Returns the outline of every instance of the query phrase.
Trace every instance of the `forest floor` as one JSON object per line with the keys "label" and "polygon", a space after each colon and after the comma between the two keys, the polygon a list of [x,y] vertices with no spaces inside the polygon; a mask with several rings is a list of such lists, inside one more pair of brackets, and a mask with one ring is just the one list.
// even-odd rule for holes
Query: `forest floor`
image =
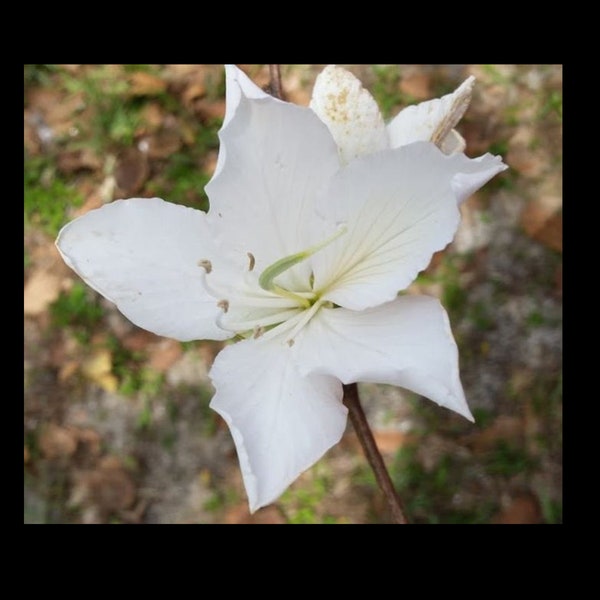
{"label": "forest floor", "polygon": [[[154,196],[206,210],[209,202],[203,190],[213,173],[218,149],[217,133],[224,114],[224,76],[222,67],[210,65],[26,65],[24,75],[24,285],[24,522],[39,523],[388,523],[390,516],[350,425],[341,442],[305,473],[275,503],[250,516],[235,450],[227,425],[208,406],[213,391],[207,373],[220,345],[214,342],[178,343],[137,328],[65,266],[53,245],[57,232],[67,221],[116,198]],[[370,384],[359,385],[368,419],[412,523],[562,523],[562,67],[557,65],[347,65],[373,94],[388,119],[406,105],[450,92],[471,73],[477,78],[473,101],[458,128],[467,141],[467,155],[501,154],[509,167],[462,206],[463,219],[456,240],[435,258],[409,290],[439,297],[448,311],[460,354],[462,383],[476,421],[475,425],[423,398],[394,387]],[[308,105],[314,80],[323,65],[282,66],[283,83],[288,101]],[[241,65],[259,86],[268,84],[268,68],[260,65]]]}

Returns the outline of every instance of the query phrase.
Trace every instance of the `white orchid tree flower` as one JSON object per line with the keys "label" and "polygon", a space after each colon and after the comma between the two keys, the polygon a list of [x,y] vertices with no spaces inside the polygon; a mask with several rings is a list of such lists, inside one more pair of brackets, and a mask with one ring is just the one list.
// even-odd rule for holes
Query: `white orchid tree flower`
{"label": "white orchid tree flower", "polygon": [[97,291],[116,304],[125,316],[144,329],[183,341],[204,339],[241,340],[222,349],[209,372],[216,391],[210,405],[227,421],[236,446],[251,512],[274,501],[304,471],[340,440],[345,428],[347,411],[342,402],[342,384],[360,381],[380,382],[405,387],[472,420],[459,378],[458,355],[446,312],[436,298],[398,295],[453,237],[459,222],[458,202],[505,168],[500,158],[487,155],[474,161],[461,154],[446,156],[433,143],[419,142],[362,156],[342,166],[336,140],[313,110],[277,100],[259,91],[238,68],[227,67],[227,117],[219,135],[221,144],[218,170],[207,187],[211,209],[206,213],[151,197],[115,201],[72,221],[61,230],[56,243],[66,263]]}
{"label": "white orchid tree flower", "polygon": [[446,154],[461,152],[465,149],[465,141],[454,128],[464,114],[469,104],[475,79],[471,75],[453,93],[403,109],[386,125],[375,100],[352,73],[338,66],[329,65],[317,77],[313,91],[310,106],[327,125],[338,145],[342,161],[347,162],[359,156],[384,149],[395,148],[417,141],[432,141]]}

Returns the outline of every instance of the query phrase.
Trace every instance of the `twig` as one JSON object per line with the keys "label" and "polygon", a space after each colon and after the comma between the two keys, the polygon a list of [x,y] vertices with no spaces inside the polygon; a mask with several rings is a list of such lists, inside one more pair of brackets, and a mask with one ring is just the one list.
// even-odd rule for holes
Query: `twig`
{"label": "twig", "polygon": [[269,64],[270,80],[270,92],[276,99],[285,100],[283,91],[281,78],[280,65],[278,64]]}
{"label": "twig", "polygon": [[407,524],[408,522],[402,502],[394,487],[382,457],[378,449],[359,399],[357,383],[342,386],[344,391],[343,401],[349,411],[349,415],[363,450],[374,473],[379,486],[387,500],[394,522],[398,524]]}

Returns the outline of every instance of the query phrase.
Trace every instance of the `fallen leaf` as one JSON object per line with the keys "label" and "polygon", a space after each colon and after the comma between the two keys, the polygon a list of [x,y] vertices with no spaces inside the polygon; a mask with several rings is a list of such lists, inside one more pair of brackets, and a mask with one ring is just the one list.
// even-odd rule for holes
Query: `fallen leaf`
{"label": "fallen leaf", "polygon": [[235,506],[228,510],[224,517],[224,523],[229,524],[286,524],[286,520],[277,507],[273,505],[268,506],[259,510],[253,514],[250,514],[247,504],[243,503]]}
{"label": "fallen leaf", "polygon": [[24,314],[27,316],[35,316],[39,315],[47,310],[48,306],[58,298],[61,287],[61,278],[51,273],[44,269],[38,269],[32,273],[24,287]]}
{"label": "fallen leaf", "polygon": [[141,111],[140,115],[142,120],[146,126],[145,129],[153,131],[159,128],[162,124],[165,118],[165,113],[161,106],[156,102],[148,102]]}
{"label": "fallen leaf", "polygon": [[38,443],[41,451],[45,458],[52,459],[71,456],[75,453],[77,446],[77,440],[73,430],[53,424],[49,424],[43,430],[40,435]]}
{"label": "fallen leaf", "polygon": [[123,337],[122,342],[123,347],[132,352],[137,352],[146,351],[148,347],[164,339],[146,330],[139,329],[135,329]]}
{"label": "fallen leaf", "polygon": [[416,72],[402,77],[399,87],[402,92],[418,100],[424,100],[432,97],[431,82],[429,75],[420,72]]}
{"label": "fallen leaf", "polygon": [[215,100],[200,99],[195,101],[193,104],[193,110],[198,115],[201,120],[208,120],[212,119],[223,118],[225,114],[225,101],[221,99]]}
{"label": "fallen leaf", "polygon": [[406,445],[410,441],[414,440],[415,437],[397,430],[374,430],[373,433],[379,451],[383,454],[393,454]]}
{"label": "fallen leaf", "polygon": [[137,148],[127,148],[118,157],[114,173],[115,180],[121,192],[127,196],[134,194],[140,190],[148,178],[149,172],[149,168],[146,155]]}
{"label": "fallen leaf", "polygon": [[66,362],[60,366],[58,374],[58,378],[59,382],[64,383],[69,379],[78,371],[79,367],[79,362],[75,360],[71,360]]}
{"label": "fallen leaf", "polygon": [[158,159],[167,158],[178,151],[182,145],[182,141],[178,131],[172,128],[162,128],[154,133],[141,139],[138,147],[147,153],[148,157],[152,159]]}
{"label": "fallen leaf", "polygon": [[102,459],[95,470],[82,471],[74,475],[74,482],[69,501],[69,505],[83,507],[90,511],[91,518],[86,521],[90,522],[102,522],[112,513],[130,508],[134,503],[136,496],[136,489],[130,475],[124,468],[119,459],[113,456],[109,456]]}
{"label": "fallen leaf", "polygon": [[89,357],[84,360],[81,366],[81,371],[84,376],[96,383],[105,390],[109,392],[115,392],[118,387],[118,379],[112,373],[112,355],[108,349],[101,349],[96,351]]}
{"label": "fallen leaf", "polygon": [[203,82],[198,81],[194,81],[185,88],[182,94],[182,100],[184,105],[191,109],[193,108],[196,101],[203,98],[206,94],[206,88]]}
{"label": "fallen leaf", "polygon": [[548,247],[562,253],[563,222],[562,221],[562,212],[552,216],[545,224],[543,228],[536,233],[535,239]]}
{"label": "fallen leaf", "polygon": [[89,148],[85,148],[79,150],[65,151],[60,153],[57,159],[57,166],[59,170],[66,174],[71,174],[83,170],[87,170],[96,171],[102,167],[102,163],[96,154]]}
{"label": "fallen leaf", "polygon": [[73,217],[75,218],[83,215],[90,211],[101,207],[104,203],[99,193],[91,193],[88,197],[82,206],[81,206],[74,212]]}
{"label": "fallen leaf", "polygon": [[151,96],[160,94],[166,90],[166,82],[160,78],[145,72],[140,71],[132,74],[129,78],[130,88],[129,86],[128,94],[132,96]]}
{"label": "fallen leaf", "polygon": [[181,344],[175,340],[169,339],[163,339],[150,349],[148,366],[152,369],[160,373],[164,373],[179,359],[183,352]]}
{"label": "fallen leaf", "polygon": [[558,213],[562,208],[562,197],[554,195],[540,195],[528,202],[521,215],[521,223],[526,232],[532,236],[540,230],[552,216]]}
{"label": "fallen leaf", "polygon": [[508,440],[522,440],[524,433],[524,423],[521,418],[502,415],[495,420],[492,425],[478,432],[470,434],[464,438],[464,443],[475,451],[479,452],[494,449],[499,441]]}
{"label": "fallen leaf", "polygon": [[518,496],[513,499],[508,506],[498,513],[492,520],[493,523],[502,524],[540,524],[543,520],[540,505],[537,497],[532,494],[526,493]]}
{"label": "fallen leaf", "polygon": [[99,456],[102,451],[102,438],[100,434],[94,430],[87,428],[82,429],[75,429],[75,431],[78,441],[86,448],[87,452],[93,456]]}

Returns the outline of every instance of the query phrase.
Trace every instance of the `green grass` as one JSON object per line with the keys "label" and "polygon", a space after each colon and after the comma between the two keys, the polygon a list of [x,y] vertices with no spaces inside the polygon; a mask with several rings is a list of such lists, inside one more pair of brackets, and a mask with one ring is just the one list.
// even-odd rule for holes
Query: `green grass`
{"label": "green grass", "polygon": [[487,473],[491,475],[509,477],[523,473],[530,472],[535,466],[535,461],[529,456],[525,450],[504,440],[499,440],[496,445],[493,451],[485,459]]}
{"label": "green grass", "polygon": [[24,220],[25,228],[39,228],[52,237],[56,236],[63,225],[67,222],[70,208],[82,205],[83,198],[77,190],[75,186],[69,183],[57,174],[55,169],[50,161],[43,157],[31,157],[25,156],[24,171]]}
{"label": "green grass", "polygon": [[104,312],[99,303],[99,297],[80,281],[76,281],[68,292],[63,291],[54,303],[50,307],[50,313],[53,326],[59,329],[69,328],[77,340],[84,345],[89,341],[94,329],[103,318]]}
{"label": "green grass", "polygon": [[471,507],[458,509],[453,506],[454,496],[460,492],[462,487],[466,486],[471,476],[469,472],[473,465],[454,455],[448,454],[441,457],[435,467],[429,472],[425,470],[418,459],[416,446],[407,446],[399,450],[390,471],[393,481],[405,504],[411,522],[435,524],[440,523],[488,523],[497,508],[494,502],[484,502]]}
{"label": "green grass", "polygon": [[370,90],[373,96],[377,102],[384,119],[389,119],[392,115],[393,109],[399,106],[405,106],[414,102],[414,98],[408,96],[402,93],[399,86],[401,75],[399,68],[395,65],[389,66],[373,66],[373,72],[376,79]]}
{"label": "green grass", "polygon": [[323,513],[321,506],[330,488],[330,480],[326,467],[323,463],[318,463],[312,467],[305,478],[288,489],[280,498],[278,502],[289,524],[334,524],[339,522],[334,516]]}

